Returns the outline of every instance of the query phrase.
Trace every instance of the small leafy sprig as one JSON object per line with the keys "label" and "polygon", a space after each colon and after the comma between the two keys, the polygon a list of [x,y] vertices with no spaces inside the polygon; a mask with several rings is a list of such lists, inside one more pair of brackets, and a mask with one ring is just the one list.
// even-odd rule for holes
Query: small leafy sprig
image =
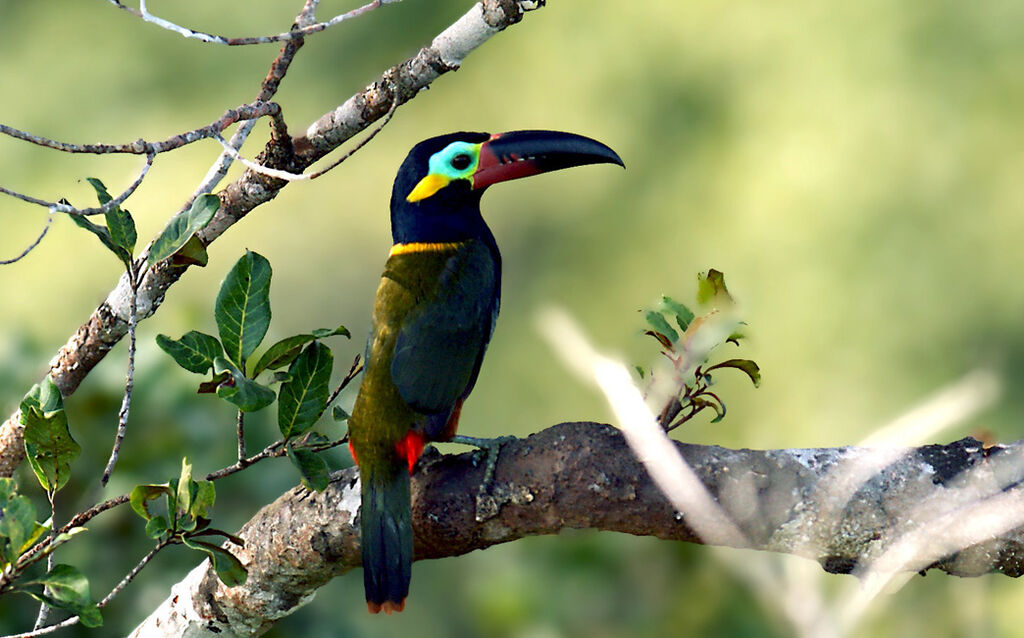
{"label": "small leafy sprig", "polygon": [[[703,311],[698,316],[688,306],[664,295],[657,308],[646,311],[645,318],[647,325],[644,334],[651,336],[660,344],[662,354],[671,364],[675,383],[668,399],[658,418],[661,425],[666,431],[670,431],[688,421],[705,409],[712,409],[715,413],[712,423],[721,421],[726,415],[725,403],[719,394],[710,389],[714,382],[711,372],[729,367],[744,372],[756,387],[760,384],[761,376],[759,366],[750,359],[732,358],[716,363],[710,363],[712,352],[727,343],[739,346],[745,324],[736,318],[733,300],[726,287],[723,273],[714,269],[698,275],[697,307]],[[649,376],[641,366],[635,367],[641,378]]]}
{"label": "small leafy sprig", "polygon": [[[239,411],[239,462],[244,460],[244,434],[242,427],[244,414],[263,409],[278,401],[278,424],[287,456],[298,469],[306,487],[320,491],[327,487],[328,471],[326,463],[315,451],[324,447],[326,438],[310,430],[336,396],[330,392],[329,384],[333,366],[333,353],[321,340],[336,335],[351,337],[344,325],[331,329],[319,329],[285,338],[273,344],[256,360],[254,353],[266,335],[271,321],[270,288],[272,270],[267,258],[248,250],[234,265],[223,282],[216,300],[214,314],[220,338],[194,330],[175,340],[163,334],[157,336],[157,344],[185,369],[198,374],[212,373],[212,377],[199,385],[199,393],[212,393],[233,404]],[[336,421],[348,418],[342,409],[333,411]],[[256,379],[265,372],[271,373],[264,382]],[[271,386],[280,382],[279,392],[275,393]]]}
{"label": "small leafy sprig", "polygon": [[[214,503],[216,494],[214,484],[207,480],[196,481],[192,477],[192,466],[183,458],[181,472],[178,478],[163,484],[138,485],[131,492],[129,502],[134,511],[146,521],[146,534],[163,545],[178,543],[207,554],[220,580],[227,586],[232,587],[244,583],[247,577],[247,570],[231,552],[205,538],[211,536],[221,536],[244,548],[244,540],[227,532],[210,527],[211,520],[207,518],[208,510]],[[162,508],[156,504],[162,500]]]}
{"label": "small leafy sprig", "polygon": [[[43,537],[52,532],[52,518],[44,522],[38,522],[36,509],[28,497],[18,494],[15,481],[9,478],[0,478],[0,594],[11,592],[26,594],[51,607],[67,610],[78,616],[81,623],[87,627],[99,627],[103,622],[101,612],[91,596],[88,579],[76,567],[65,564],[54,564],[41,576],[29,579],[21,578],[30,567],[51,556],[57,548],[78,533],[85,531],[81,526],[53,537],[43,551],[31,551]],[[49,481],[51,476],[47,471],[39,482]]]}

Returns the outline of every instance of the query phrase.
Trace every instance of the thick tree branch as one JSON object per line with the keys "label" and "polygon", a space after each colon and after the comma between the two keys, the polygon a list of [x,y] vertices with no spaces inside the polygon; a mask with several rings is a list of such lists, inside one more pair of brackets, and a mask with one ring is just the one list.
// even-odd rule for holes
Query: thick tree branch
{"label": "thick tree branch", "polygon": [[[883,572],[937,569],[964,577],[996,572],[1018,577],[1024,569],[1024,443],[986,449],[971,438],[952,443],[899,450],[872,450],[854,447],[759,451],[676,443],[677,449],[724,512],[743,533],[747,548],[804,556],[820,562],[826,571],[868,577]],[[612,426],[589,423],[565,423],[503,446],[486,502],[475,501],[484,470],[476,453],[425,457],[413,478],[413,510],[417,559],[453,556],[532,535],[556,533],[565,528],[587,528],[701,543],[684,514],[674,511]],[[134,631],[133,636],[187,636],[258,635],[306,602],[321,585],[359,565],[359,533],[355,521],[359,503],[359,487],[354,468],[334,473],[330,487],[321,495],[296,487],[256,514],[240,531],[246,548],[231,547],[249,568],[249,581],[235,589],[222,586],[205,562],[174,587],[168,599]]]}
{"label": "thick tree branch", "polygon": [[[378,80],[309,127],[304,135],[292,140],[273,137],[256,160],[263,166],[298,173],[389,112],[393,100],[406,102],[444,73],[457,68],[468,54],[505,28],[520,21],[525,11],[540,6],[541,2],[521,0],[486,0],[477,4],[414,57],[386,71]],[[127,333],[131,290],[128,276],[123,276],[116,287],[60,350],[51,362],[50,374],[65,397],[73,393],[86,376]],[[273,199],[286,182],[249,170],[219,193],[222,204],[216,216],[198,236],[207,246],[256,207]],[[163,302],[167,291],[189,267],[162,262],[153,268],[145,269],[144,259],[136,265],[145,270],[138,294],[138,320],[142,321],[152,315]],[[0,427],[0,477],[11,475],[24,458],[20,412],[15,411]]]}

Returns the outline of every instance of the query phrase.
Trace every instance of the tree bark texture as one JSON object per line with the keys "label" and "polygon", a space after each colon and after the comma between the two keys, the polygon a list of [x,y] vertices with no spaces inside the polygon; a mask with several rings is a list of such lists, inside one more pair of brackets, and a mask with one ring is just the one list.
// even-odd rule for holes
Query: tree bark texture
{"label": "tree bark texture", "polygon": [[[676,443],[676,448],[727,516],[743,531],[745,548],[798,555],[818,561],[827,572],[864,575],[869,571],[922,571],[933,568],[955,575],[972,576],[995,572],[1017,577],[1024,569],[1024,443],[988,448],[970,438],[953,443],[895,450],[852,448],[754,450]],[[454,556],[532,535],[556,533],[565,528],[604,530],[715,545],[715,539],[698,539],[684,513],[674,511],[613,426],[591,423],[564,423],[502,446],[492,482],[482,494],[483,454],[425,455],[413,478],[413,516],[416,559]],[[229,546],[249,568],[248,582],[235,588],[225,588],[205,562],[174,587],[167,600],[133,632],[132,636],[256,636],[309,600],[319,586],[359,565],[359,484],[355,467],[334,473],[328,490],[319,494],[296,486],[256,514],[239,532],[246,547]]]}

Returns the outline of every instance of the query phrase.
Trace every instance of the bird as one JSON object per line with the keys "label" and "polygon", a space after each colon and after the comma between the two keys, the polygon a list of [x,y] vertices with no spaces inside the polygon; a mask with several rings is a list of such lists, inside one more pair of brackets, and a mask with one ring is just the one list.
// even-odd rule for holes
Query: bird
{"label": "bird", "polygon": [[390,209],[393,241],[376,294],[362,380],[349,420],[349,448],[359,469],[361,497],[360,522],[362,560],[367,607],[371,613],[402,611],[410,588],[413,548],[409,478],[426,443],[451,440],[455,435],[463,403],[474,387],[500,308],[501,256],[494,236],[481,215],[480,202],[483,192],[492,184],[575,166],[603,163],[625,165],[613,149],[589,137],[557,131],[521,130],[497,134],[458,132],[430,138],[415,145],[402,163],[394,181]]}

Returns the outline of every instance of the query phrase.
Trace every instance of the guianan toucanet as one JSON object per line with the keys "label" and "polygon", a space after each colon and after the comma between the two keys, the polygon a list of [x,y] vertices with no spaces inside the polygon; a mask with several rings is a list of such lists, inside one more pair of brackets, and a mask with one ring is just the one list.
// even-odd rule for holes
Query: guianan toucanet
{"label": "guianan toucanet", "polygon": [[455,433],[462,403],[472,390],[499,311],[501,259],[494,237],[481,216],[480,201],[484,189],[491,184],[569,167],[599,163],[623,164],[618,155],[604,144],[579,135],[550,131],[517,131],[499,134],[459,132],[424,140],[410,151],[395,179],[391,201],[392,247],[377,291],[363,377],[349,422],[350,448],[360,470],[362,504],[360,512],[365,594],[371,613],[400,611],[408,594],[413,553],[409,478],[426,442],[449,440]]}

